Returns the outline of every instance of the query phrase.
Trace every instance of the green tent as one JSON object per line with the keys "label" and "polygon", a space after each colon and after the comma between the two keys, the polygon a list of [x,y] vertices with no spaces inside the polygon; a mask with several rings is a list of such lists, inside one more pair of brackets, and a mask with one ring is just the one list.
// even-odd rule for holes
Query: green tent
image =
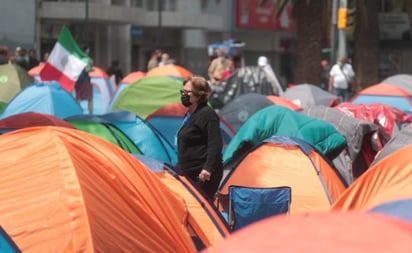
{"label": "green tent", "polygon": [[325,121],[310,117],[298,112],[296,112],[282,106],[272,105],[260,110],[251,116],[241,127],[234,137],[227,146],[223,158],[225,163],[229,161],[235,153],[242,149],[242,145],[249,142],[249,145],[256,146],[262,141],[274,135],[293,137],[302,140],[311,145],[331,160],[335,158],[347,145],[345,137],[340,134],[333,125]]}
{"label": "green tent", "polygon": [[79,130],[90,133],[114,144],[118,146],[124,150],[130,153],[137,154],[143,154],[139,149],[128,136],[115,126],[109,123],[92,121],[92,119],[88,120],[87,119],[83,120],[70,120],[69,118],[68,122],[72,125]]}
{"label": "green tent", "polygon": [[180,89],[182,89],[182,82],[166,76],[148,76],[128,85],[117,97],[115,101],[112,101],[111,107],[111,111],[120,110],[124,110],[132,112],[144,119],[149,115],[164,106],[173,103],[180,102]]}
{"label": "green tent", "polygon": [[4,64],[0,66],[0,113],[7,104],[20,90],[33,83],[33,78],[28,74],[26,70],[17,65],[13,64]]}

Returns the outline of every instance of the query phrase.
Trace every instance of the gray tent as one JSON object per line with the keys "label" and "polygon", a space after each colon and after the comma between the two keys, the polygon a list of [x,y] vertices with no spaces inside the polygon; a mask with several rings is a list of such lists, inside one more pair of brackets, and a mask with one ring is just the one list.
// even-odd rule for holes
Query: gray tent
{"label": "gray tent", "polygon": [[350,167],[345,163],[346,159],[341,157],[335,161],[333,161],[335,165],[342,175],[347,180],[347,184],[351,184],[353,179],[359,176],[368,169],[369,165],[363,159],[361,153],[362,149],[371,150],[371,149],[365,149],[365,145],[372,146],[372,135],[377,132],[378,126],[371,122],[365,121],[349,116],[338,110],[330,107],[318,105],[319,106],[312,106],[305,109],[302,113],[315,118],[325,120],[334,126],[338,132],[346,138],[347,144],[348,154],[351,161]]}
{"label": "gray tent", "polygon": [[326,91],[315,85],[309,84],[300,84],[293,87],[287,89],[281,96],[286,98],[292,101],[303,108],[309,107],[315,105],[333,106],[339,103],[340,101],[339,97],[331,93]]}
{"label": "gray tent", "polygon": [[400,149],[411,144],[412,144],[412,124],[411,124],[403,128],[402,129],[390,139],[390,141],[386,144],[378,155],[372,163],[371,166],[375,164],[381,160],[395,151]]}
{"label": "gray tent", "polygon": [[227,104],[219,111],[219,115],[237,132],[243,124],[246,121],[256,112],[263,108],[274,104],[268,99],[267,99],[265,95],[254,93],[246,93],[248,94],[243,94],[235,98]]}
{"label": "gray tent", "polygon": [[256,93],[264,95],[277,95],[277,90],[276,85],[272,82],[270,78],[262,68],[255,66],[247,66],[240,68],[228,78],[217,85],[213,86],[212,93],[210,97],[210,102],[214,108],[221,108],[235,98],[241,95],[249,93]]}
{"label": "gray tent", "polygon": [[412,94],[412,75],[406,74],[395,74],[397,75],[393,75],[381,81],[381,83],[388,84],[402,88],[409,93]]}

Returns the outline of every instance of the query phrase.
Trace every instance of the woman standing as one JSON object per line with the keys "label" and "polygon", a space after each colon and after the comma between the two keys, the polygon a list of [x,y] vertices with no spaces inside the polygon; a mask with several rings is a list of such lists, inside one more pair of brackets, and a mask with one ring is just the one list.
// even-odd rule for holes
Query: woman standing
{"label": "woman standing", "polygon": [[208,197],[213,200],[223,174],[222,151],[222,140],[220,131],[219,118],[215,111],[207,105],[210,88],[205,78],[198,76],[194,76],[186,79],[181,93],[181,100],[183,105],[188,108],[181,127],[177,133],[178,161],[176,167],[182,171],[184,175],[196,182]]}

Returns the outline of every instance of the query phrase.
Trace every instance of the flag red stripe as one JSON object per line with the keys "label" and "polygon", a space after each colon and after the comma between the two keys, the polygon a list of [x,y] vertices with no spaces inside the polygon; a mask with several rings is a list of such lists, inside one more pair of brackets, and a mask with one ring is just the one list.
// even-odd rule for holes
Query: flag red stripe
{"label": "flag red stripe", "polygon": [[49,63],[47,62],[44,66],[40,72],[40,74],[41,80],[46,81],[50,81],[54,80],[58,82],[59,82],[60,86],[66,90],[70,93],[72,92],[75,84],[75,82],[62,73],[62,72]]}

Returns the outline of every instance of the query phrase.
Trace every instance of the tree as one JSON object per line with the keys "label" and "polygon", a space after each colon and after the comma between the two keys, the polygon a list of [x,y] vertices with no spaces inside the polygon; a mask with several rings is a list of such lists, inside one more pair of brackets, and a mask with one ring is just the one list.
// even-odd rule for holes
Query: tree
{"label": "tree", "polygon": [[[325,25],[330,20],[330,16],[326,11],[330,5],[328,0],[316,0],[312,1],[304,0],[290,0],[290,1],[294,6],[294,13],[296,32],[296,38],[294,69],[294,82],[297,84],[307,83],[317,85],[321,85],[321,75],[322,69],[320,64],[321,60],[321,50],[325,45],[329,37],[330,26]],[[289,0],[271,0],[277,9],[277,16],[279,16],[289,2]],[[262,6],[270,0],[260,0],[260,5]]]}
{"label": "tree", "polygon": [[[302,83],[307,82],[315,84],[319,82],[321,70],[319,64],[323,38],[330,38],[331,24],[331,6],[330,1],[314,0],[260,0],[261,5],[271,1],[277,6],[278,14],[282,12],[287,3],[291,2],[294,6],[294,10],[296,27],[296,36],[295,83]],[[379,52],[380,54],[379,43],[378,10],[379,1],[373,0],[353,0],[349,3],[356,7],[356,11],[353,41],[353,64],[356,75],[355,82],[355,91],[359,90],[365,87],[378,82]]]}
{"label": "tree", "polygon": [[353,52],[353,66],[356,74],[355,79],[355,88],[354,92],[358,91],[368,86],[375,84],[379,82],[379,71],[378,73],[380,55],[379,38],[378,13],[378,1],[374,0],[357,0],[355,3],[356,9],[354,33]]}

